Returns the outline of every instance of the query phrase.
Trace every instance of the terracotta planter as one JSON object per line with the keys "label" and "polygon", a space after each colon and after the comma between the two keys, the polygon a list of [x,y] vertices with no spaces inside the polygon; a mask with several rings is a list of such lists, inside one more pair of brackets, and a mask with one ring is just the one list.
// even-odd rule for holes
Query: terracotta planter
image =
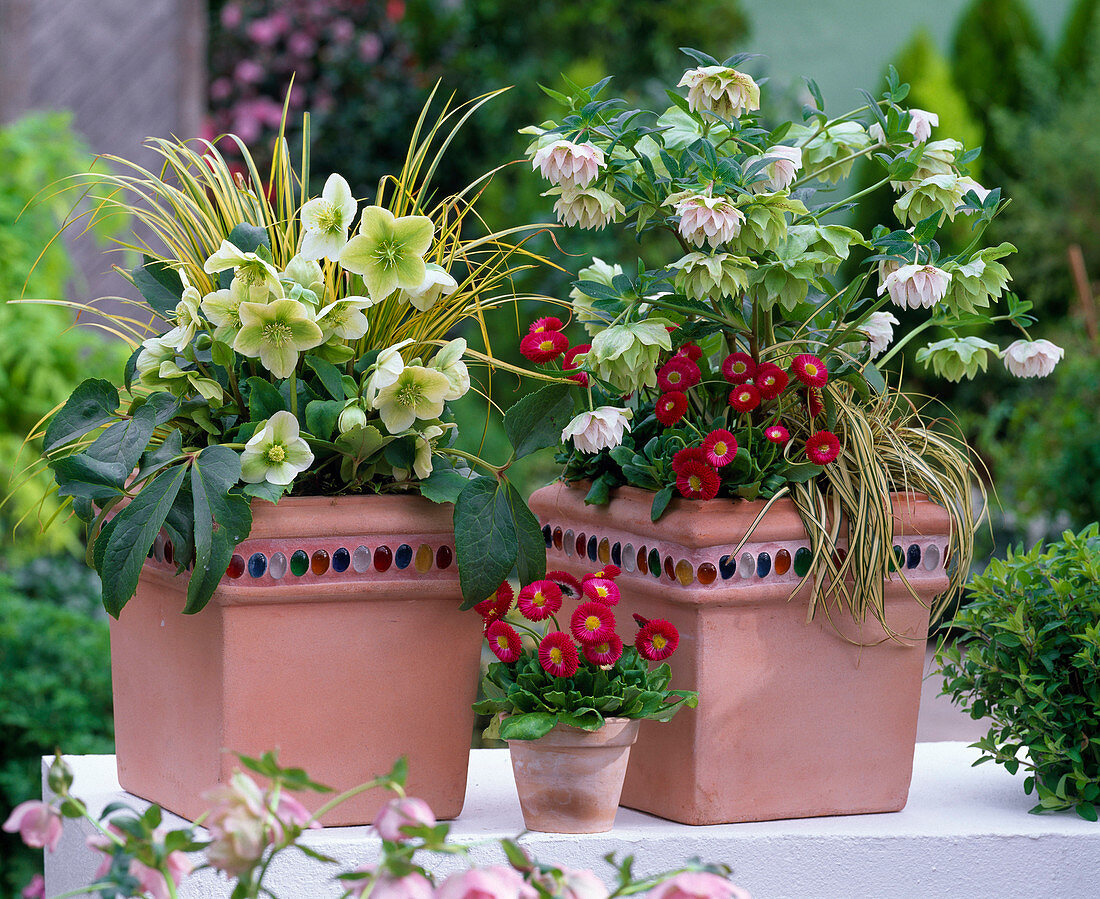
{"label": "terracotta planter", "polygon": [[[632,613],[671,620],[681,632],[680,646],[673,660],[673,688],[699,690],[699,708],[681,710],[668,724],[645,723],[628,771],[621,804],[684,823],[708,824],[900,810],[906,803],[911,776],[929,613],[894,576],[886,585],[888,626],[905,640],[892,641],[874,619],[858,624],[832,607],[805,622],[810,585],[788,600],[808,561],[808,540],[793,504],[782,500],[773,506],[736,559],[729,558],[763,504],[724,500],[697,502],[675,499],[659,523],[650,522],[651,493],[631,488],[619,488],[609,506],[584,506],[584,490],[557,483],[534,493],[530,505],[542,522],[548,546],[548,566],[580,574],[610,560],[623,567],[621,618]],[[949,580],[943,568],[950,524],[947,512],[925,499],[906,493],[895,498],[895,545],[904,556],[904,573],[925,604],[946,588]]]}
{"label": "terracotta planter", "polygon": [[632,745],[636,740],[640,723],[637,719],[611,718],[597,731],[591,732],[567,725],[556,725],[547,735],[535,740],[509,740],[508,745],[525,825],[531,831],[558,833],[600,833],[610,831],[613,827]]}
{"label": "terracotta planter", "polygon": [[[226,780],[237,763],[234,751],[254,755],[278,747],[282,764],[304,767],[314,779],[341,791],[387,771],[401,755],[409,756],[409,792],[426,800],[440,819],[457,817],[464,800],[481,638],[479,616],[459,611],[460,595],[449,506],[438,506],[418,497],[348,497],[344,498],[284,498],[277,506],[255,502],[253,532],[239,547],[209,606],[195,616],[182,616],[187,578],[174,576],[170,544],[159,538],[142,574],[138,592],[111,627],[117,757],[120,782],[125,789],[192,820],[207,807],[199,794]],[[327,825],[368,824],[388,796],[374,790],[349,801],[324,817]],[[302,798],[314,808],[327,798],[307,793]]]}

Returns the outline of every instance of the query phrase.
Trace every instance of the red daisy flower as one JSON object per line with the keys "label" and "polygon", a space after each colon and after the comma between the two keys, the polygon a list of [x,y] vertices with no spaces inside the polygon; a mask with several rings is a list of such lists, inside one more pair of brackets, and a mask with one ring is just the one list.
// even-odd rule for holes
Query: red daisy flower
{"label": "red daisy flower", "polygon": [[807,388],[807,402],[808,412],[811,418],[821,415],[824,410],[823,403],[819,391],[812,388]]}
{"label": "red daisy flower", "polygon": [[[563,356],[562,361],[562,367],[564,371],[575,369],[577,366],[575,360],[577,356],[588,352],[591,348],[591,344],[579,344],[568,349]],[[588,386],[588,373],[581,371],[567,377],[583,386]]]}
{"label": "red daisy flower", "polygon": [[707,462],[715,468],[719,468],[732,462],[738,450],[738,444],[736,438],[726,429],[715,429],[708,434],[702,445]]}
{"label": "red daisy flower", "polygon": [[655,414],[659,422],[666,427],[674,425],[683,417],[687,410],[688,402],[686,395],[677,391],[673,391],[661,395],[657,401],[655,408]]}
{"label": "red daisy flower", "polygon": [[651,619],[639,631],[635,639],[635,646],[642,657],[649,661],[661,661],[671,656],[678,646],[679,636],[677,629],[667,620],[659,619]]}
{"label": "red daisy flower", "polygon": [[745,413],[751,412],[760,404],[761,398],[760,393],[756,387],[751,384],[743,384],[730,391],[729,398],[729,404],[735,409],[740,412]]}
{"label": "red daisy flower", "polygon": [[568,635],[560,631],[554,631],[547,634],[540,642],[538,652],[540,664],[547,672],[556,677],[570,677],[575,674],[579,666],[579,658],[576,646],[573,641]]}
{"label": "red daisy flower", "polygon": [[619,589],[611,578],[594,577],[585,579],[582,583],[583,594],[589,600],[601,603],[609,607],[618,604],[621,595]]}
{"label": "red daisy flower", "polygon": [[587,580],[595,578],[602,578],[613,579],[617,577],[621,574],[621,568],[613,563],[609,563],[598,571],[582,576],[582,583]]}
{"label": "red daisy flower", "polygon": [[598,643],[582,644],[581,650],[587,660],[593,664],[600,666],[613,665],[622,656],[623,648],[623,643],[616,633],[611,633],[606,640]]}
{"label": "red daisy flower", "polygon": [[789,431],[783,426],[779,424],[774,424],[765,428],[764,434],[767,440],[780,446],[784,446],[790,439]]}
{"label": "red daisy flower", "polygon": [[727,381],[734,384],[742,384],[748,382],[756,372],[756,365],[752,357],[746,353],[740,352],[735,352],[726,357],[722,364],[722,372]]}
{"label": "red daisy flower", "polygon": [[506,663],[515,663],[521,656],[521,638],[515,629],[503,621],[497,620],[489,625],[486,635],[491,649],[498,659]]}
{"label": "red daisy flower", "polygon": [[538,319],[532,323],[529,329],[529,333],[539,333],[549,331],[560,331],[563,326],[562,322],[556,317],[544,317]]}
{"label": "red daisy flower", "polygon": [[789,383],[789,378],[786,372],[778,366],[771,363],[763,363],[757,368],[753,382],[764,399],[774,399],[780,395]]}
{"label": "red daisy flower", "polygon": [[720,486],[721,480],[717,471],[704,462],[695,460],[684,463],[677,474],[676,487],[685,498],[710,500],[716,496]]}
{"label": "red daisy flower", "polygon": [[543,364],[553,360],[564,353],[568,346],[568,338],[559,331],[544,331],[525,335],[520,342],[520,351],[528,359],[538,364]]}
{"label": "red daisy flower", "polygon": [[615,632],[615,617],[609,606],[602,602],[588,601],[580,605],[574,612],[570,620],[570,629],[573,636],[581,643],[599,643],[605,641],[609,635]]}
{"label": "red daisy flower", "polygon": [[494,620],[504,617],[510,609],[515,598],[513,588],[506,580],[497,589],[496,593],[492,596],[474,606],[474,610],[486,618],[487,624]]}
{"label": "red daisy flower", "polygon": [[518,608],[522,615],[532,621],[539,621],[547,619],[561,608],[562,602],[562,593],[555,581],[544,579],[532,583],[521,588],[518,597]]}
{"label": "red daisy flower", "polygon": [[674,473],[679,474],[681,470],[686,463],[694,461],[705,462],[705,452],[701,446],[699,447],[689,447],[676,452],[673,457],[671,464]]}
{"label": "red daisy flower", "polygon": [[678,391],[683,391],[692,387],[699,383],[701,376],[699,368],[692,360],[683,356],[673,356],[657,371],[657,384],[663,392]]}
{"label": "red daisy flower", "polygon": [[582,594],[581,582],[572,575],[567,572],[559,570],[547,571],[546,579],[551,581],[557,585],[564,600],[570,600],[579,599]]}
{"label": "red daisy flower", "polygon": [[791,371],[798,380],[808,387],[822,387],[828,382],[828,371],[824,363],[817,357],[810,354],[801,354],[793,359],[791,366]]}
{"label": "red daisy flower", "polygon": [[686,343],[677,350],[677,355],[685,357],[696,363],[702,356],[702,350],[697,344],[691,343]]}
{"label": "red daisy flower", "polygon": [[807,439],[805,448],[806,454],[810,461],[818,465],[825,465],[835,460],[839,454],[840,448],[839,440],[836,435],[828,431],[818,431]]}

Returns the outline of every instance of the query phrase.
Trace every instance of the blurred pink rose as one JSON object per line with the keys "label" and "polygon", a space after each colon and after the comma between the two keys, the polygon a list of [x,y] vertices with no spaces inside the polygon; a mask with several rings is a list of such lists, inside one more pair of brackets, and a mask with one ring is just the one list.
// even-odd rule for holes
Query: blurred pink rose
{"label": "blurred pink rose", "polygon": [[2,826],[3,830],[10,833],[19,833],[24,843],[30,848],[44,848],[53,853],[61,837],[63,828],[60,812],[48,804],[40,800],[32,800],[18,804]]}
{"label": "blurred pink rose", "polygon": [[401,827],[423,825],[431,827],[437,823],[431,808],[422,799],[407,797],[392,800],[385,806],[374,823],[374,828],[382,839],[399,843],[410,838],[401,831]]}
{"label": "blurred pink rose", "polygon": [[254,143],[258,138],[262,129],[260,122],[251,112],[247,105],[243,105],[235,111],[231,130],[246,144]]}
{"label": "blurred pink rose", "polygon": [[685,872],[676,875],[658,886],[649,894],[650,899],[751,899],[750,895],[724,878],[707,872]]}
{"label": "blurred pink rose", "polygon": [[472,869],[451,875],[436,890],[434,899],[536,899],[538,893],[534,888],[525,882],[521,875],[512,868],[500,866],[481,869]]}
{"label": "blurred pink rose", "polygon": [[43,875],[39,874],[35,874],[21,892],[22,899],[45,899],[45,884]]}

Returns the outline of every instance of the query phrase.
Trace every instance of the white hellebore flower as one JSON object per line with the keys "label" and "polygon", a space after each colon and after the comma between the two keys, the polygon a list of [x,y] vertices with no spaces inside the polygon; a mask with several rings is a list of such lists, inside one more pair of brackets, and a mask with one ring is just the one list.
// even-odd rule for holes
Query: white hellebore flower
{"label": "white hellebore flower", "polygon": [[715,248],[739,235],[746,216],[726,197],[713,197],[700,194],[680,198],[676,204],[676,213],[681,217],[678,228],[681,235],[694,246],[702,247],[706,242]]}
{"label": "white hellebore flower", "polygon": [[753,192],[772,192],[786,189],[794,181],[796,173],[802,166],[802,148],[781,145],[772,146],[762,157],[770,161],[762,172],[768,176],[768,180],[755,182],[752,186]]}
{"label": "white hellebore flower", "polygon": [[445,401],[455,400],[465,395],[470,387],[470,379],[467,367],[463,359],[468,344],[464,338],[455,338],[440,348],[428,366],[446,375],[451,389],[444,398]]}
{"label": "white hellebore flower", "polygon": [[374,364],[374,370],[368,380],[364,396],[370,408],[374,408],[374,401],[378,391],[395,383],[406,366],[400,350],[412,343],[413,339],[409,338],[399,342],[379,352]]}
{"label": "white hellebore flower", "polygon": [[234,280],[240,279],[243,287],[248,288],[251,302],[266,302],[271,292],[280,298],[284,296],[283,288],[275,267],[255,253],[243,251],[224,238],[219,249],[206,260],[203,267],[207,274],[216,274],[232,268],[234,272]]}
{"label": "white hellebore flower", "polygon": [[437,425],[431,425],[416,437],[413,467],[413,472],[417,478],[423,480],[431,475],[433,468],[432,458],[433,454],[433,441],[445,433],[444,428]]}
{"label": "white hellebore flower", "polygon": [[629,427],[629,421],[632,415],[631,410],[607,406],[601,406],[595,410],[583,412],[571,420],[562,431],[561,440],[565,442],[571,439],[578,450],[589,453],[594,453],[605,448],[613,448],[621,444],[625,432]]}
{"label": "white hellebore flower", "polygon": [[1020,339],[1009,345],[1004,352],[1004,360],[1007,370],[1014,376],[1023,378],[1044,377],[1050,374],[1064,355],[1064,349],[1045,339],[1034,341]]}
{"label": "white hellebore flower", "polygon": [[241,479],[247,483],[260,483],[265,481],[282,486],[289,485],[298,474],[308,469],[315,459],[305,440],[301,438],[298,421],[290,412],[283,410],[272,415],[246,444],[242,454]]}
{"label": "white hellebore flower", "polygon": [[366,334],[369,326],[368,320],[364,314],[364,310],[374,305],[374,301],[367,296],[349,296],[331,303],[316,313],[316,323],[321,328],[325,342],[334,336],[347,340],[357,340]]}
{"label": "white hellebore flower", "polygon": [[951,279],[951,274],[932,265],[909,264],[901,266],[887,276],[877,291],[880,296],[887,291],[893,303],[903,308],[930,308],[943,299]]}
{"label": "white hellebore flower", "polygon": [[333,173],[327,179],[320,198],[312,199],[303,205],[300,212],[303,233],[299,255],[306,260],[317,260],[324,257],[337,262],[341,251],[348,242],[348,232],[357,211],[357,205],[347,181],[341,175]]}
{"label": "white hellebore flower", "polygon": [[970,191],[974,191],[980,201],[984,202],[987,196],[991,193],[990,189],[986,188],[970,176],[962,176],[958,178],[957,186],[963,196]]}
{"label": "white hellebore flower", "polygon": [[198,290],[189,284],[184,277],[185,288],[182,294],[181,299],[175,308],[173,315],[176,326],[164,335],[164,339],[170,342],[181,353],[194,338],[197,330],[203,328],[205,324],[199,310],[202,300]]}
{"label": "white hellebore flower", "polygon": [[[554,207],[559,222],[568,226],[578,226],[584,229],[599,230],[614,221],[625,212],[623,205],[607,192],[594,187],[578,188],[563,187]],[[558,189],[543,195],[553,195]]]}
{"label": "white hellebore flower", "polygon": [[433,263],[427,263],[424,280],[416,288],[406,288],[403,293],[412,306],[422,312],[427,311],[437,304],[442,297],[451,295],[457,290],[458,285],[455,279],[445,270],[440,266]]}
{"label": "white hellebore flower", "polygon": [[677,86],[688,86],[688,106],[694,112],[711,112],[720,118],[728,120],[740,116],[743,111],[752,111],[760,108],[760,88],[749,75],[729,67],[716,65],[699,67],[685,72]]}
{"label": "white hellebore flower", "polygon": [[909,111],[910,120],[906,128],[913,136],[914,143],[922,143],[928,140],[931,134],[931,128],[939,125],[939,119],[938,114],[912,107]]}
{"label": "white hellebore flower", "polygon": [[410,365],[405,368],[394,382],[380,390],[375,400],[375,405],[386,428],[391,434],[399,434],[409,429],[417,419],[426,420],[438,419],[443,412],[445,397],[452,390],[448,378],[441,372],[418,365]]}
{"label": "white hellebore flower", "polygon": [[280,279],[288,286],[296,284],[306,290],[310,291],[320,298],[324,292],[324,282],[323,271],[317,261],[306,258],[300,254],[293,257],[287,265]]}
{"label": "white hellebore flower", "polygon": [[605,158],[602,150],[590,142],[577,144],[566,140],[558,140],[537,150],[532,161],[532,169],[539,169],[544,178],[564,188],[583,188],[591,184],[597,177],[600,169],[605,163]]}
{"label": "white hellebore flower", "polygon": [[868,347],[871,359],[878,356],[889,346],[893,339],[893,328],[899,324],[898,320],[892,313],[881,311],[870,314],[865,322],[861,325],[860,329],[868,338]]}

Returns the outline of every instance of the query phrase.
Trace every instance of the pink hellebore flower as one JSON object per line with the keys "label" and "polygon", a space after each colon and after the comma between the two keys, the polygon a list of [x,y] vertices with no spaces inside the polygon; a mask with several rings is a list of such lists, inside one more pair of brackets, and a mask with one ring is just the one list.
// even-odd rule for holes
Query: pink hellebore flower
{"label": "pink hellebore flower", "polygon": [[30,848],[44,848],[53,853],[61,837],[63,828],[60,812],[47,803],[40,800],[30,800],[17,805],[1,828],[8,833],[19,833],[24,843]]}
{"label": "pink hellebore flower", "polygon": [[[171,894],[165,876],[159,871],[135,859],[130,863],[129,874],[138,881],[140,889],[147,893],[154,899],[171,899]],[[178,887],[183,878],[191,873],[193,866],[189,859],[181,852],[175,851],[168,854],[166,864],[174,887]]]}
{"label": "pink hellebore flower", "polygon": [[561,435],[562,442],[572,440],[576,448],[582,452],[595,453],[602,449],[614,448],[622,443],[624,434],[629,428],[629,422],[632,415],[631,410],[607,406],[601,406],[594,410],[581,413],[572,419],[564,428]]}
{"label": "pink hellebore flower", "polygon": [[417,798],[407,797],[392,800],[385,806],[374,823],[374,828],[382,839],[393,842],[401,842],[411,838],[402,832],[401,828],[407,826],[426,826],[431,827],[436,824],[436,818],[427,803]]}
{"label": "pink hellebore flower", "polygon": [[[400,878],[382,876],[373,882],[369,879],[348,882],[351,897],[361,897],[370,886],[370,899],[432,899],[433,893],[432,884],[420,872],[414,871]],[[373,872],[373,866],[365,865],[355,870],[361,872]]]}
{"label": "pink hellebore flower", "polygon": [[763,171],[768,176],[768,180],[755,182],[752,186],[755,191],[776,191],[785,189],[793,182],[796,174],[802,165],[802,148],[782,145],[776,145],[767,150],[763,157],[770,161]]}
{"label": "pink hellebore flower", "polygon": [[711,112],[720,117],[727,120],[740,116],[743,111],[752,111],[760,108],[760,88],[749,75],[725,66],[703,66],[686,71],[677,86],[688,86],[688,105],[693,112]]}
{"label": "pink hellebore flower", "polygon": [[1050,374],[1064,355],[1064,349],[1045,339],[1030,341],[1020,339],[1011,344],[1004,352],[1004,360],[1007,370],[1015,376],[1023,378],[1044,377]]}
{"label": "pink hellebore flower", "polygon": [[881,354],[890,344],[893,338],[893,328],[900,323],[892,313],[880,311],[871,313],[859,329],[868,336],[869,356],[873,358]]}
{"label": "pink hellebore flower", "polygon": [[720,876],[705,872],[685,872],[676,875],[658,886],[649,894],[650,899],[752,899],[748,893]]}
{"label": "pink hellebore flower", "polygon": [[679,231],[685,240],[697,247],[702,247],[706,242],[715,248],[739,235],[745,216],[726,197],[713,197],[702,195],[685,197],[676,204],[676,213],[680,216]]}
{"label": "pink hellebore flower", "polygon": [[435,899],[536,899],[538,893],[533,887],[526,883],[520,874],[511,868],[502,865],[481,869],[472,869],[451,875],[435,890]]}
{"label": "pink hellebore flower", "polygon": [[903,308],[930,308],[943,299],[951,279],[951,274],[932,265],[909,264],[901,266],[887,276],[879,287],[878,295],[888,292],[893,303]]}
{"label": "pink hellebore flower", "polygon": [[581,870],[562,868],[562,891],[559,899],[608,899],[609,891],[601,879],[590,870]]}
{"label": "pink hellebore flower", "polygon": [[534,169],[540,169],[543,176],[554,184],[569,188],[586,187],[594,181],[605,161],[604,152],[589,141],[579,144],[564,140],[559,140],[539,149],[534,155],[532,165]]}
{"label": "pink hellebore flower", "polygon": [[35,874],[21,892],[22,899],[45,899],[45,884],[43,875],[39,874]]}
{"label": "pink hellebore flower", "polygon": [[273,835],[265,832],[266,813],[263,795],[258,786],[250,777],[238,771],[232,777],[229,785],[219,787],[204,794],[204,798],[214,802],[205,824],[213,839],[206,851],[207,859],[212,866],[235,876],[240,876],[252,868],[262,857],[265,850],[273,841]]}
{"label": "pink hellebore flower", "polygon": [[912,135],[915,143],[923,143],[929,139],[932,127],[940,125],[938,114],[915,108],[909,109],[910,119],[907,129]]}

